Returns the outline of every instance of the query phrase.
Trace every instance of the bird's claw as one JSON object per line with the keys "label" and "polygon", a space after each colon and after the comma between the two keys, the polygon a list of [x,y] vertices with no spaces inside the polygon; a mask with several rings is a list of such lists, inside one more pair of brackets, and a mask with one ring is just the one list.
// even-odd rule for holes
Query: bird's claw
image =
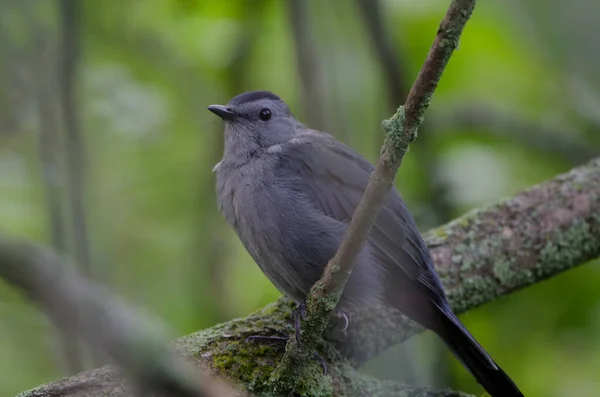
{"label": "bird's claw", "polygon": [[342,318],[344,322],[344,326],[342,330],[342,331],[346,331],[348,329],[349,323],[349,316],[347,312],[341,309],[337,308],[334,310],[334,314],[338,317]]}

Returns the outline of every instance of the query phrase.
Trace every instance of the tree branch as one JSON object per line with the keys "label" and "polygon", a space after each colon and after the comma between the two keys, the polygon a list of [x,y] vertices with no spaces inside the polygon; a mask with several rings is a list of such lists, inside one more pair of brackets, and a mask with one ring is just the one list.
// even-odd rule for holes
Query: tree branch
{"label": "tree branch", "polygon": [[[58,253],[65,254],[67,250],[67,237],[63,206],[64,177],[60,159],[61,153],[58,147],[61,138],[58,126],[58,118],[56,112],[54,95],[52,87],[51,78],[47,73],[47,67],[53,63],[48,62],[47,46],[42,43],[43,39],[41,28],[37,27],[37,23],[33,21],[33,28],[36,32],[36,43],[37,57],[34,61],[37,66],[36,71],[36,98],[38,113],[38,148],[47,213],[49,234],[54,250]],[[80,341],[75,337],[59,330],[60,335],[58,343],[63,353],[63,358],[69,374],[74,374],[81,371],[85,368],[85,357],[80,345]]]}
{"label": "tree branch", "polygon": [[[427,234],[426,238],[453,309],[460,313],[589,261],[600,256],[600,158],[504,201],[469,213]],[[244,318],[233,320],[181,338],[173,342],[177,351],[185,355],[198,367],[209,367],[257,395],[266,390],[269,376],[283,353],[283,345],[279,346],[246,341],[247,336],[288,334],[294,331],[288,320],[293,303],[283,298]],[[388,347],[409,337],[420,330],[402,316],[384,309],[353,314],[350,329],[342,334],[333,323],[326,342],[319,346],[328,361],[330,376],[324,376],[318,364],[313,362],[309,373],[303,381],[304,390],[333,390],[335,395],[375,395],[372,390],[380,387],[387,391],[377,395],[398,397],[422,389],[404,387],[405,394],[399,391],[400,386],[380,383],[357,373],[353,370]],[[107,369],[100,369],[39,387],[19,397],[127,396],[120,379]],[[7,260],[6,246],[0,243],[0,270]],[[441,396],[445,393],[431,391],[430,396]]]}
{"label": "tree branch", "polygon": [[85,207],[85,152],[78,115],[78,108],[75,93],[76,74],[80,56],[79,45],[81,5],[77,0],[59,0],[59,7],[61,19],[61,47],[60,62],[61,104],[65,128],[66,142],[67,168],[69,179],[69,195],[71,210],[72,232],[75,260],[86,274],[90,274],[91,269]]}
{"label": "tree branch", "polygon": [[309,124],[315,128],[324,130],[328,129],[326,113],[326,109],[323,92],[323,78],[320,68],[319,58],[314,43],[314,38],[309,23],[309,11],[310,2],[303,0],[288,0],[288,14],[295,46],[296,62],[302,85],[303,104]]}
{"label": "tree branch", "polygon": [[[22,290],[33,300],[42,306],[49,317],[61,328],[86,340],[93,346],[106,352],[125,372],[132,383],[132,389],[119,385],[120,390],[130,392],[134,390],[141,393],[154,392],[160,396],[207,397],[228,396],[233,394],[225,386],[196,371],[192,372],[163,345],[164,336],[156,321],[138,314],[98,287],[64,266],[48,251],[30,244],[13,242],[0,236],[0,277]],[[44,394],[45,396],[62,394]]]}
{"label": "tree branch", "polygon": [[351,274],[355,259],[362,249],[385,197],[391,187],[397,171],[409,146],[414,140],[441,76],[454,50],[457,46],[461,33],[475,6],[475,0],[453,0],[439,28],[434,43],[420,72],[408,95],[405,105],[400,107],[392,118],[383,122],[382,126],[387,135],[383,146],[382,153],[349,226],[348,231],[333,259],[326,265],[322,277],[312,288],[306,300],[306,319],[302,325],[304,346],[299,346],[295,338],[290,338],[284,357],[272,376],[271,381],[274,391],[287,394],[296,389],[300,380],[305,374],[305,368],[329,321],[330,315],[337,305],[346,283]]}

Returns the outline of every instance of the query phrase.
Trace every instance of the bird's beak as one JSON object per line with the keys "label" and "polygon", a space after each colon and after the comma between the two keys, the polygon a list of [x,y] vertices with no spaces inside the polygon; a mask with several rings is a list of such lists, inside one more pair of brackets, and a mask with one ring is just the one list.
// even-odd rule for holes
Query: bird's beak
{"label": "bird's beak", "polygon": [[235,119],[238,115],[229,108],[225,106],[221,105],[210,105],[209,107],[208,105],[208,110],[220,117],[221,119],[226,120],[231,120]]}

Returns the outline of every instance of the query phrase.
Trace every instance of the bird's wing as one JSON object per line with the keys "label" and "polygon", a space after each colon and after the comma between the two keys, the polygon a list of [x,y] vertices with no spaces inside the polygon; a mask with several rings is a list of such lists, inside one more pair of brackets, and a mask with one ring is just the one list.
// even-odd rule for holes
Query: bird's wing
{"label": "bird's wing", "polygon": [[[374,168],[368,161],[348,147],[327,134],[309,131],[300,134],[295,138],[277,147],[280,165],[276,168],[286,173],[285,178],[296,178],[295,185],[308,190],[315,205],[326,215],[340,221],[349,223],[368,183],[370,175]],[[375,250],[377,256],[388,266],[399,267],[411,279],[419,282],[436,297],[444,297],[442,285],[433,268],[433,264],[426,246],[418,232],[417,226],[397,191],[394,187],[388,194],[376,220],[368,242]]]}

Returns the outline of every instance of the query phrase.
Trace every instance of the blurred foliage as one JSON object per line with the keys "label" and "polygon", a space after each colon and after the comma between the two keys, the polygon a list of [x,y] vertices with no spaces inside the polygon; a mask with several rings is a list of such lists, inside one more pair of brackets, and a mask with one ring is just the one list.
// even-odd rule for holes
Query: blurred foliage
{"label": "blurred foliage", "polygon": [[[161,315],[180,335],[247,313],[275,299],[279,294],[252,261],[216,209],[212,168],[222,153],[221,121],[205,110],[210,103],[224,103],[241,91],[268,88],[283,97],[302,121],[307,111],[297,65],[302,61],[311,63],[325,125],[337,136],[374,161],[383,138],[378,125],[398,104],[389,104],[388,87],[355,2],[348,0],[306,1],[312,59],[297,59],[287,0],[212,1],[203,0],[82,0],[80,47],[82,57],[77,76],[77,99],[87,155],[86,202],[92,258],[92,273],[124,297]],[[514,193],[574,166],[573,158],[556,155],[567,146],[548,153],[518,136],[530,132],[506,130],[504,135],[489,134],[486,124],[445,123],[459,109],[484,106],[530,126],[546,127],[600,153],[600,50],[596,0],[524,0],[504,2],[480,2],[440,85],[427,118],[430,149],[409,154],[396,181],[422,228],[431,228],[436,199],[426,185],[434,177],[452,206],[452,216]],[[467,325],[528,396],[597,396],[600,390],[600,272],[595,264],[589,264],[462,316]],[[55,88],[49,102],[59,97],[55,66],[60,37],[56,2],[28,0],[0,0],[0,231],[50,244],[49,221],[40,148],[36,87],[44,80]],[[0,285],[0,396],[10,395],[65,374],[53,328],[36,308],[5,285]],[[402,78],[410,84],[419,70],[449,1],[437,0],[385,0],[380,6],[391,40],[406,70]],[[438,343],[430,334],[409,342],[425,354],[415,355],[412,381],[448,385],[467,391],[480,392],[472,377],[448,354],[430,348]],[[369,364],[368,371],[391,380],[404,378],[393,365],[399,352],[412,355],[400,346]],[[64,188],[63,152],[52,174]],[[436,378],[430,367],[446,367],[449,380]],[[424,172],[422,164],[433,164],[434,174]],[[535,139],[551,139],[542,133]]]}

